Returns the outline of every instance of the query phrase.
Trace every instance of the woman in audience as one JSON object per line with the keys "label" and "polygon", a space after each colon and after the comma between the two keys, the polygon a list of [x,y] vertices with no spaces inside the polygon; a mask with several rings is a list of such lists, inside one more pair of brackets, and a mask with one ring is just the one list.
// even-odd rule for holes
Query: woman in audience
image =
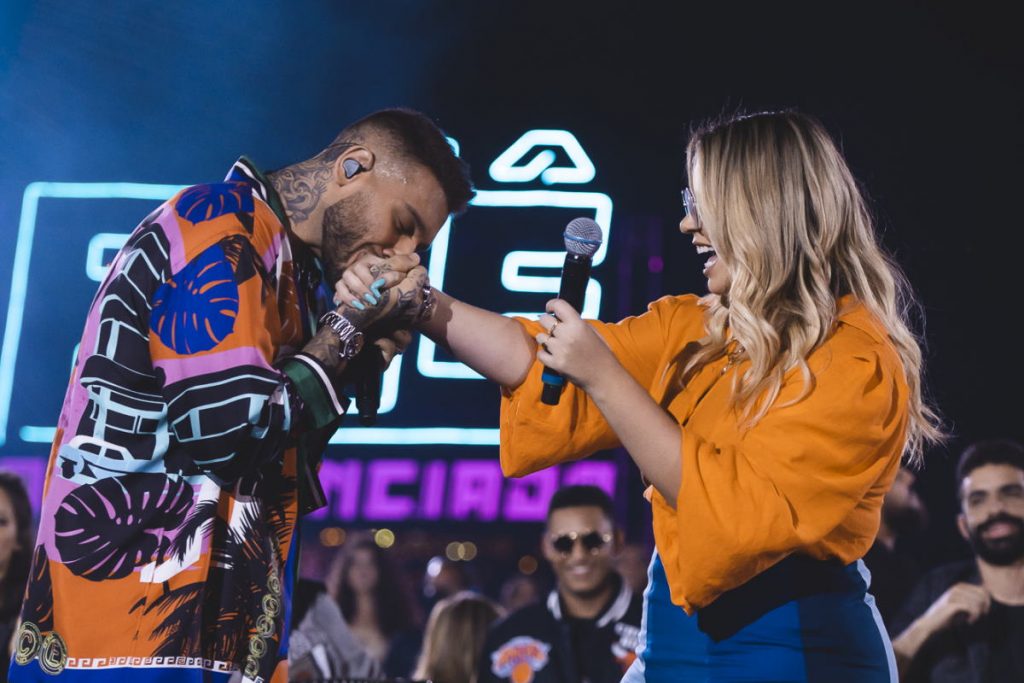
{"label": "woman in audience", "polygon": [[477,666],[489,626],[504,614],[503,610],[492,601],[478,594],[465,591],[439,601],[432,610],[427,624],[422,651],[413,678],[433,681],[435,683],[475,683]]}
{"label": "woman in audience", "polygon": [[352,633],[362,645],[366,653],[382,664],[386,676],[407,677],[414,664],[419,645],[419,635],[412,609],[413,601],[406,586],[400,579],[396,568],[387,556],[386,552],[369,539],[359,539],[346,545],[337,559],[328,582],[328,591],[337,602]]}
{"label": "woman in audience", "polygon": [[0,682],[6,682],[8,666],[12,652],[12,640],[16,627],[26,582],[29,573],[33,546],[30,502],[22,480],[12,473],[0,470]]}

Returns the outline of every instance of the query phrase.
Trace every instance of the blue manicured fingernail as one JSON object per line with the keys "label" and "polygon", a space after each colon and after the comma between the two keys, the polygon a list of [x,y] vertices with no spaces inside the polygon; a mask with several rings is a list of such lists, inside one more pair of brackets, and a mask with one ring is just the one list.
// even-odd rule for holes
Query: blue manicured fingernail
{"label": "blue manicured fingernail", "polygon": [[378,302],[378,297],[371,293],[366,293],[363,298],[372,305],[376,305]]}
{"label": "blue manicured fingernail", "polygon": [[378,289],[386,283],[386,280],[383,278],[381,278],[377,280],[371,285],[371,288]]}
{"label": "blue manicured fingernail", "polygon": [[361,301],[356,300],[352,300],[349,305],[351,305],[359,310],[365,310],[365,305],[360,302]]}

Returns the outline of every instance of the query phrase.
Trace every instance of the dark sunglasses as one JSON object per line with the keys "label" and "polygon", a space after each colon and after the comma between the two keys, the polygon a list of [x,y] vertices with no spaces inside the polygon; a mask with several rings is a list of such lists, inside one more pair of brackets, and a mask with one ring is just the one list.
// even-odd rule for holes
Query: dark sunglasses
{"label": "dark sunglasses", "polygon": [[595,553],[611,542],[613,537],[611,533],[603,533],[595,531],[585,533],[573,532],[557,536],[551,536],[550,538],[552,545],[556,551],[563,555],[568,555],[572,553],[577,540],[581,542],[585,550],[590,553]]}
{"label": "dark sunglasses", "polygon": [[695,222],[699,228],[701,224],[696,205],[695,199],[692,193],[688,187],[685,187],[681,192],[684,209],[684,218],[692,215]]}

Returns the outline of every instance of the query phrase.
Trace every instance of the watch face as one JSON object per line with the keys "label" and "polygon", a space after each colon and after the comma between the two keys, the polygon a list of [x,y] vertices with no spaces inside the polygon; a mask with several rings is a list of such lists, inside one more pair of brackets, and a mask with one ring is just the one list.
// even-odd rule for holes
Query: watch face
{"label": "watch face", "polygon": [[351,359],[361,351],[364,343],[364,336],[361,332],[355,334],[346,342],[342,352],[343,357],[347,359]]}

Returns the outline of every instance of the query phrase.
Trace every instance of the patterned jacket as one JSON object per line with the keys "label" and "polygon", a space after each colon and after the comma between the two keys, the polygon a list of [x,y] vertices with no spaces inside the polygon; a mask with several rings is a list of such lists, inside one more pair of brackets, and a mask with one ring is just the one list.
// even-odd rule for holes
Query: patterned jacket
{"label": "patterned jacket", "polygon": [[289,239],[286,215],[272,186],[244,157],[233,166],[224,182],[187,188],[154,211],[136,228],[114,261],[91,306],[48,463],[38,539],[11,671],[11,681],[48,680],[56,674],[70,681],[182,681],[285,680],[289,599],[296,556],[293,534],[299,507],[299,473],[311,471],[344,412],[337,394],[317,361],[296,352],[309,338],[328,299],[317,262],[304,246]]}

